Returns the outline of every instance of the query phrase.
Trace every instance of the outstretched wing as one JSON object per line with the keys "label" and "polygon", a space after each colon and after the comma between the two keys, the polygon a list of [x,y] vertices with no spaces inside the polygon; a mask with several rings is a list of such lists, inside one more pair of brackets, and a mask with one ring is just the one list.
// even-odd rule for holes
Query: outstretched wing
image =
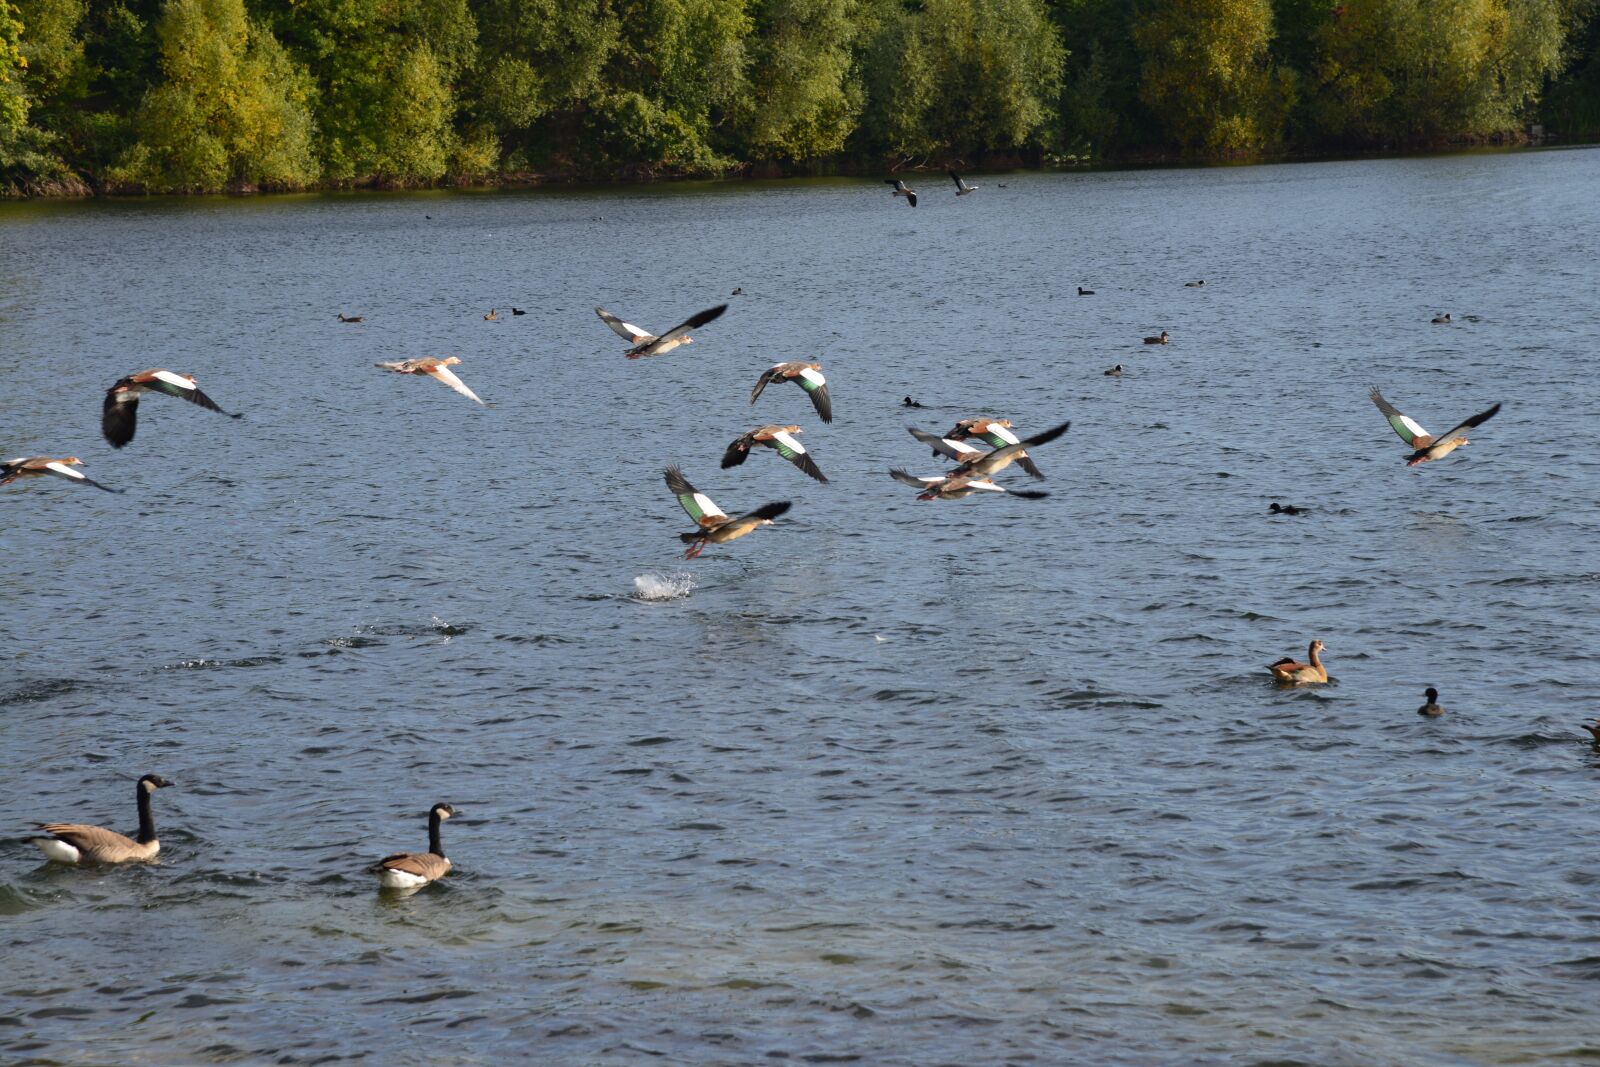
{"label": "outstretched wing", "polygon": [[913,476],[903,469],[897,468],[890,468],[889,473],[892,478],[897,481],[920,490],[939,483],[946,479],[942,477],[927,477]]}
{"label": "outstretched wing", "polygon": [[1490,419],[1500,410],[1501,404],[1497,402],[1494,406],[1469,418],[1441,436],[1437,440],[1448,441],[1460,435],[1465,431],[1482,424]]}
{"label": "outstretched wing", "polygon": [[746,434],[734,440],[728,447],[721,460],[721,469],[727,469],[742,465],[749,456],[751,439],[752,435]]}
{"label": "outstretched wing", "polygon": [[453,390],[481,405],[485,403],[460,379],[447,366],[439,365],[427,371],[428,375],[445,384]]}
{"label": "outstretched wing", "polygon": [[47,472],[67,479],[67,480],[89,485],[113,493],[120,493],[124,490],[110,488],[97,482],[71,467],[59,462],[53,461],[46,464],[44,468]]}
{"label": "outstretched wing", "polygon": [[726,311],[728,304],[722,304],[698,313],[682,323],[663,333],[657,340],[664,341],[674,340],[697,328],[718,318]]}
{"label": "outstretched wing", "polygon": [[897,191],[901,191],[905,189],[905,185],[903,181],[899,179],[885,179],[885,183],[893,185]]}
{"label": "outstretched wing", "polygon": [[134,438],[137,426],[137,414],[138,396],[118,392],[129,379],[123,379],[107,390],[103,404],[102,419],[102,432],[107,441],[115,448],[122,448]]}
{"label": "outstretched wing", "polygon": [[769,438],[772,447],[785,459],[792,463],[809,476],[825,484],[828,480],[815,463],[803,445],[787,431],[780,431]]}
{"label": "outstretched wing", "polygon": [[706,495],[698,492],[685,478],[680,468],[673,466],[664,471],[666,483],[688,515],[701,527],[713,527],[728,522],[728,516]]}
{"label": "outstretched wing", "polygon": [[796,380],[810,395],[815,408],[820,418],[826,423],[832,423],[831,399],[827,390],[826,378],[818,370],[808,367],[801,371]]}
{"label": "outstretched wing", "polygon": [[1372,387],[1369,395],[1374,403],[1385,416],[1391,427],[1406,444],[1416,448],[1426,447],[1434,440],[1417,422],[1404,415],[1384,398],[1376,387]]}
{"label": "outstretched wing", "polygon": [[617,334],[632,344],[646,343],[657,339],[652,335],[638,327],[621,319],[598,305],[594,310],[601,319]]}
{"label": "outstretched wing", "polygon": [[908,426],[908,431],[918,440],[932,448],[936,454],[961,462],[978,457],[984,454],[982,450],[963,442],[940,437],[932,433]]}
{"label": "outstretched wing", "polygon": [[790,501],[780,501],[769,503],[732,521],[736,524],[757,520],[772,520],[786,513],[792,506]]}
{"label": "outstretched wing", "polygon": [[751,394],[750,401],[753,405],[768,384],[781,378],[784,364],[780,364],[766,370],[758,380]]}
{"label": "outstretched wing", "polygon": [[1061,436],[1070,428],[1071,422],[1068,420],[1048,430],[1019,442],[1024,447],[1034,447],[1051,442]]}
{"label": "outstretched wing", "polygon": [[236,418],[241,416],[224,411],[190,380],[167,370],[156,370],[149,381],[142,383],[154,390],[189,401],[205,409],[229,415]]}
{"label": "outstretched wing", "polygon": [[957,172],[951,170],[946,172],[953,180],[958,190],[965,188],[962,178]]}

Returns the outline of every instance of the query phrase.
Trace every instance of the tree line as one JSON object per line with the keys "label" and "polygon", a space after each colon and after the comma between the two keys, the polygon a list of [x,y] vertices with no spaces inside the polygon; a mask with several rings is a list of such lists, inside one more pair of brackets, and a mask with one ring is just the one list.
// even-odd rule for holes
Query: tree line
{"label": "tree line", "polygon": [[138,0],[0,0],[0,188],[157,192],[490,180],[503,176],[614,177],[828,171],[958,160],[970,164],[1151,157],[1242,158],[1284,152],[1423,146],[1512,135],[1539,121],[1568,138],[1600,134],[1600,0]]}

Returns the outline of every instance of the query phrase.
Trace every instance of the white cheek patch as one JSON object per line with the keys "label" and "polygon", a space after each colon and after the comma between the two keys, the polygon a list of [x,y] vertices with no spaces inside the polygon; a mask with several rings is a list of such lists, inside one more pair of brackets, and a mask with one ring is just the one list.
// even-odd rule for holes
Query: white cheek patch
{"label": "white cheek patch", "polygon": [[159,370],[154,373],[154,377],[180,388],[191,391],[197,388],[195,384],[187,379],[171,372],[164,370]]}
{"label": "white cheek patch", "polygon": [[800,372],[800,376],[818,386],[826,385],[826,379],[821,373],[808,367],[804,369]]}
{"label": "white cheek patch", "polygon": [[70,467],[57,462],[51,462],[46,465],[47,469],[55,473],[74,479],[83,480],[86,476]]}
{"label": "white cheek patch", "polygon": [[805,454],[806,450],[798,441],[787,432],[780,432],[773,435],[772,439],[794,451],[798,454]]}

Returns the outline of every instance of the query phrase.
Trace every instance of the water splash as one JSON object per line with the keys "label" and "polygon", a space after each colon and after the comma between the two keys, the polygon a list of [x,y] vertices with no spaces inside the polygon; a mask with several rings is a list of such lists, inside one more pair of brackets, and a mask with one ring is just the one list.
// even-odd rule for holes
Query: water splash
{"label": "water splash", "polygon": [[654,573],[635,576],[634,581],[637,599],[649,601],[677,599],[688,596],[695,586],[693,575],[685,571],[670,575]]}

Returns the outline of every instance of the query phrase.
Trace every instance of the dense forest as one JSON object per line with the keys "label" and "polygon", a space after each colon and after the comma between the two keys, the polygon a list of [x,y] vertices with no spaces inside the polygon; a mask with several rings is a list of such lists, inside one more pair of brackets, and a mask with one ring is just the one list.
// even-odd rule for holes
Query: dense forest
{"label": "dense forest", "polygon": [[0,0],[0,189],[15,192],[155,192],[544,178],[825,172],[958,161],[970,165],[1156,158],[1231,159],[1281,154],[1431,146],[1520,135],[1533,122],[1567,138],[1600,135],[1600,0],[210,0]]}

